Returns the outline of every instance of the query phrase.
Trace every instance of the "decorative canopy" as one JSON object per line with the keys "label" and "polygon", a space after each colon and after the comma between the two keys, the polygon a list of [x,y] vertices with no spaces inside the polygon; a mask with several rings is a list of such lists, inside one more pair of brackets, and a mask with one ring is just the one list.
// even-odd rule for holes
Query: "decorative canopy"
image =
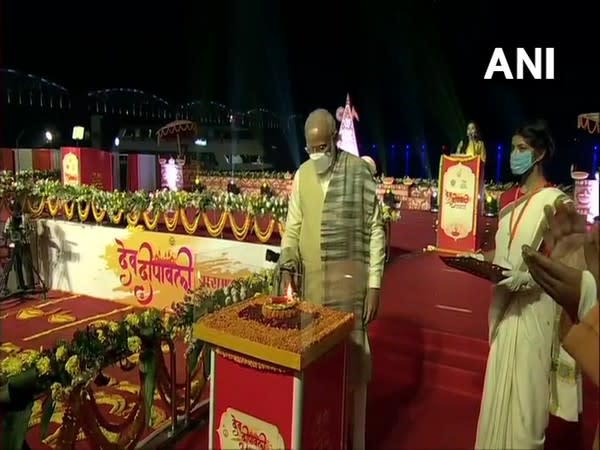
{"label": "decorative canopy", "polygon": [[176,120],[165,125],[157,131],[157,140],[159,145],[161,141],[170,140],[174,138],[177,143],[177,150],[178,160],[184,160],[181,143],[181,136],[188,138],[190,137],[195,138],[198,133],[197,125],[194,122],[186,120]]}
{"label": "decorative canopy", "polygon": [[578,117],[578,129],[584,129],[593,135],[595,133],[600,134],[600,111],[595,113],[591,113],[581,114]]}
{"label": "decorative canopy", "polygon": [[175,138],[178,140],[181,135],[186,136],[190,136],[194,137],[198,132],[197,126],[194,122],[186,120],[177,120],[172,122],[171,122],[162,127],[157,131],[157,137],[159,145],[162,140],[167,140]]}

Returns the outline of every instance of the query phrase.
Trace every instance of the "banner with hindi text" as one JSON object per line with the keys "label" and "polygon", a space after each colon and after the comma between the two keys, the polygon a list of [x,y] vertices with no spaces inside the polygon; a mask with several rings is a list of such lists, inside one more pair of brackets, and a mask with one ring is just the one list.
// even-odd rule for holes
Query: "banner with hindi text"
{"label": "banner with hindi text", "polygon": [[185,235],[146,231],[138,228],[128,229],[116,228],[54,220],[38,220],[39,247],[38,260],[41,274],[50,289],[60,290],[140,306],[163,308],[182,300],[186,292],[202,284],[212,289],[225,287],[233,281],[274,265],[265,260],[266,249],[280,250],[276,247],[252,243]]}
{"label": "banner with hindi text", "polygon": [[574,200],[575,206],[579,214],[583,215],[589,223],[593,222],[595,218],[600,214],[600,196],[599,179],[586,179],[584,180],[574,180],[575,184],[574,189]]}
{"label": "banner with hindi text", "polygon": [[483,165],[480,157],[448,156],[443,154],[440,163],[439,192],[438,196],[439,202],[439,214],[437,234],[437,248],[442,251],[455,252],[475,252],[478,247],[478,219],[480,214],[482,190],[484,185],[483,180]]}

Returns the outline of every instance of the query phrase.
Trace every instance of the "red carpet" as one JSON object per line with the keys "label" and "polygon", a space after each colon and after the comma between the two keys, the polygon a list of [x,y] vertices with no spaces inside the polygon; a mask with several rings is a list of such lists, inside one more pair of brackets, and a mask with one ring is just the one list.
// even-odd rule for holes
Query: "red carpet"
{"label": "red carpet", "polygon": [[[373,356],[374,370],[368,401],[367,446],[368,450],[473,449],[478,411],[487,354],[487,315],[491,288],[488,283],[447,268],[435,255],[409,254],[435,242],[431,213],[410,212],[393,230],[392,239],[394,244],[391,261],[387,264],[382,293],[380,315],[369,331]],[[49,326],[41,318],[33,330],[22,330],[14,320],[11,340],[20,346],[32,348],[59,336],[69,337],[74,328],[21,344],[23,338]],[[88,317],[121,306],[93,299],[85,299],[85,303],[73,300],[65,301],[63,307]],[[583,449],[589,450],[598,419],[598,402],[587,401],[584,413]],[[205,426],[189,432],[176,447],[181,450],[207,449],[207,430]],[[572,444],[566,447],[556,440],[545,450],[576,449]],[[597,391],[587,387],[585,396],[587,400],[597,398]],[[32,437],[32,448],[48,448],[36,445]],[[552,433],[561,433],[560,427],[554,427]]]}
{"label": "red carpet", "polygon": [[[436,255],[409,254],[435,242],[434,222],[432,213],[408,212],[400,223],[395,225],[392,236],[392,258],[386,268],[379,317],[369,331],[373,357],[374,371],[368,399],[367,450],[473,449],[479,406],[488,349],[487,338],[487,318],[491,286],[486,282],[447,268]],[[598,402],[588,401],[585,406],[583,441],[585,450],[590,449],[598,417]],[[207,431],[205,427],[188,434],[176,447],[180,450],[207,449]],[[554,427],[550,430],[555,440],[546,450],[576,449],[574,445],[564,446],[559,435],[564,436],[564,426]],[[586,399],[597,399],[596,391],[587,386]],[[579,429],[576,425],[567,430],[567,437]]]}

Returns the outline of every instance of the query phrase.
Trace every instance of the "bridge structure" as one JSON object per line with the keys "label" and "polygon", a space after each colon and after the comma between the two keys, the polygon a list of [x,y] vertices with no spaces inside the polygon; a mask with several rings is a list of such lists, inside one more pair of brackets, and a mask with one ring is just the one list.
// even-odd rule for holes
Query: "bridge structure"
{"label": "bridge structure", "polygon": [[87,92],[74,92],[59,84],[42,77],[11,69],[0,69],[0,89],[3,120],[6,130],[0,141],[1,147],[37,147],[49,145],[43,138],[48,130],[52,131],[55,146],[72,144],[71,133],[73,126],[80,125],[88,130],[96,128],[101,123],[101,145],[109,148],[119,128],[126,126],[139,126],[158,127],[172,120],[181,119],[193,120],[201,127],[238,127],[248,129],[258,136],[280,136],[282,140],[290,142],[290,137],[297,134],[297,115],[285,116],[261,107],[240,111],[219,102],[199,99],[180,103],[171,101],[156,94],[133,88],[115,88],[95,90]]}

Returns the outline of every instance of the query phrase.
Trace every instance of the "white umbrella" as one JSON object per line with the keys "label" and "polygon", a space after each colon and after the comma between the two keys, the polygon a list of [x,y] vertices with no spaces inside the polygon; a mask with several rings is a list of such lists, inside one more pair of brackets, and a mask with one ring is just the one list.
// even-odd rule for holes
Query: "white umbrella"
{"label": "white umbrella", "polygon": [[580,114],[578,117],[578,129],[584,129],[591,134],[596,134],[594,133],[600,134],[600,112],[593,113]]}

